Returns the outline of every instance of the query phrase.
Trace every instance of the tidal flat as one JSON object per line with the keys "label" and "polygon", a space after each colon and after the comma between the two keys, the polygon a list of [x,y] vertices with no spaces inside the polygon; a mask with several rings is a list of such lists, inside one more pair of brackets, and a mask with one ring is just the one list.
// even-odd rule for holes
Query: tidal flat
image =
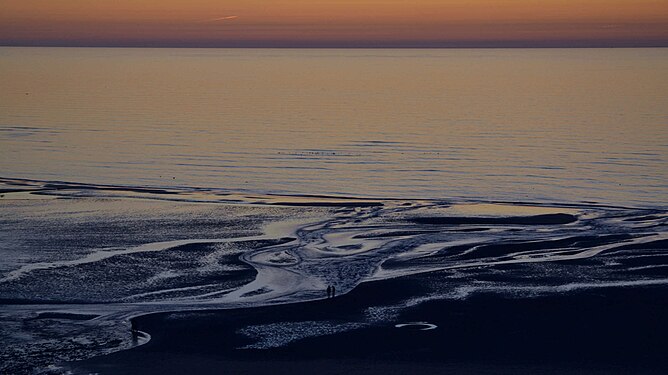
{"label": "tidal flat", "polygon": [[[1,231],[0,326],[2,372],[10,373],[203,373],[299,372],[308,369],[326,373],[398,373],[419,370],[441,373],[664,373],[668,366],[663,353],[668,349],[665,299],[668,293],[668,210],[604,205],[527,202],[386,199],[235,194],[199,189],[141,189],[133,187],[3,179]],[[337,289],[333,298],[326,293],[328,285]]]}

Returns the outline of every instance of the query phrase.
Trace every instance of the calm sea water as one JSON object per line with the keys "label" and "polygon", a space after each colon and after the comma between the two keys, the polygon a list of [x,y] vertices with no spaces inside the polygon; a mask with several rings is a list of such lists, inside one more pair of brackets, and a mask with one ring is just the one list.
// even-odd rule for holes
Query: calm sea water
{"label": "calm sea water", "polygon": [[415,198],[456,198],[564,202],[590,201],[639,206],[665,206],[668,201],[668,49],[402,50],[136,49],[0,48],[0,176],[7,177],[109,184],[174,187],[204,187],[257,192]]}

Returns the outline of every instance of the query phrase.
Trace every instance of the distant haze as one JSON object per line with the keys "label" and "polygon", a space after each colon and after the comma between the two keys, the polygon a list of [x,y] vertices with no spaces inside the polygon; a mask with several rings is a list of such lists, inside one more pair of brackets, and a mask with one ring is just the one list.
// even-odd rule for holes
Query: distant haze
{"label": "distant haze", "polygon": [[204,47],[515,47],[668,46],[668,1],[664,0],[424,0],[405,1],[393,0],[277,0],[273,1],[243,0],[218,1],[210,0],[177,1],[173,0],[128,0],[106,1],[61,0],[55,1],[33,0],[4,0],[0,5],[0,45]]}

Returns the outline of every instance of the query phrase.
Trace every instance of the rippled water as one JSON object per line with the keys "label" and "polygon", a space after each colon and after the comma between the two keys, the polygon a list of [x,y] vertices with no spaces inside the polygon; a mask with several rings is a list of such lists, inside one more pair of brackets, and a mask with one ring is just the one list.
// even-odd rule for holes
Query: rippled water
{"label": "rippled water", "polygon": [[198,187],[257,192],[412,198],[467,198],[516,201],[563,202],[591,201],[632,206],[666,206],[668,193],[668,49],[421,50],[75,49],[0,48],[0,176],[5,177],[141,186]]}

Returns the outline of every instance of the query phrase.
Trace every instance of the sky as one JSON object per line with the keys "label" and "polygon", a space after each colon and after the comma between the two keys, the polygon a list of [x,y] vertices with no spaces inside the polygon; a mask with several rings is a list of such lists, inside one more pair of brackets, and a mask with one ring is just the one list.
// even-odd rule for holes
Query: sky
{"label": "sky", "polygon": [[91,46],[212,47],[491,47],[668,46],[668,0],[362,0],[85,0],[0,0],[0,45]]}

